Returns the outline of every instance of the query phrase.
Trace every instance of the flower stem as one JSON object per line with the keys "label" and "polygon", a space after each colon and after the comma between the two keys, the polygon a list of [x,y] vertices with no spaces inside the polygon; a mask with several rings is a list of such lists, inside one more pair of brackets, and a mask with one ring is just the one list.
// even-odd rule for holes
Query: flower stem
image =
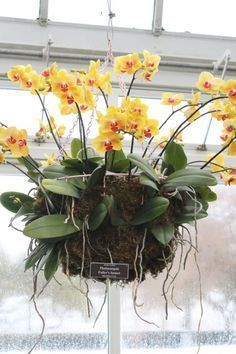
{"label": "flower stem", "polygon": [[38,91],[36,89],[35,91],[40,101],[44,112],[50,129],[50,131],[55,142],[60,152],[62,151],[66,154],[65,150],[63,149],[59,138],[59,142],[58,140],[54,133],[53,128],[51,124],[50,117],[49,118],[48,113],[45,106],[43,101]]}
{"label": "flower stem", "polygon": [[130,84],[126,97],[129,97],[133,84],[136,78],[136,74],[138,70],[137,69],[134,73],[131,81]]}
{"label": "flower stem", "polygon": [[102,94],[103,97],[107,108],[109,107],[108,101],[107,97],[104,92],[101,88],[102,87],[98,87],[98,88]]}
{"label": "flower stem", "polygon": [[8,161],[5,162],[18,170],[30,179],[37,185],[38,185],[40,184],[36,181],[29,175],[19,167],[12,163]]}
{"label": "flower stem", "polygon": [[[133,153],[134,142],[134,138],[135,138],[133,134],[132,137],[130,150],[130,154]],[[130,160],[129,169],[128,180],[130,180],[131,172],[132,168],[132,164]]]}
{"label": "flower stem", "polygon": [[204,165],[199,168],[202,169],[203,169],[212,161],[225,150],[227,149],[236,138],[236,133],[235,135],[226,145],[221,148],[223,149],[221,149],[207,161]]}
{"label": "flower stem", "polygon": [[82,139],[81,143],[82,143],[84,149],[85,159],[87,162],[88,158],[87,154],[86,139],[85,130],[82,116],[81,111],[77,102],[75,102],[77,108],[79,120],[79,124],[81,129],[82,135],[81,133]]}

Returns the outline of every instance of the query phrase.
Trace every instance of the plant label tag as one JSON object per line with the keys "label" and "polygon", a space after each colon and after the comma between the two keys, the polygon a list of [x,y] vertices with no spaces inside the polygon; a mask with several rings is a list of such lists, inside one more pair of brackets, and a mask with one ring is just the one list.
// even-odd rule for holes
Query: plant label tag
{"label": "plant label tag", "polygon": [[90,277],[93,278],[99,278],[118,279],[128,279],[129,275],[129,264],[119,263],[109,263],[91,262],[90,265]]}

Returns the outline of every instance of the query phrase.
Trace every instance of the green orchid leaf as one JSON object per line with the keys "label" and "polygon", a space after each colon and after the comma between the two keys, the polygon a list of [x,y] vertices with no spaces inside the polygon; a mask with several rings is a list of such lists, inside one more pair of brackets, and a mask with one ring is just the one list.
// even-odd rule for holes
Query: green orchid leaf
{"label": "green orchid leaf", "polygon": [[26,259],[25,262],[25,271],[29,269],[35,265],[44,255],[46,255],[48,250],[51,249],[52,246],[48,243],[42,242],[40,242],[34,249]]}
{"label": "green orchid leaf", "polygon": [[123,159],[118,161],[113,164],[112,172],[120,173],[124,173],[129,171],[130,161],[127,159]]}
{"label": "green orchid leaf", "polygon": [[83,177],[76,177],[68,179],[69,183],[78,188],[83,190],[86,189],[87,184],[85,183],[87,182],[83,181]]}
{"label": "green orchid leaf", "polygon": [[106,168],[105,165],[100,165],[102,166],[98,166],[92,173],[87,182],[87,188],[90,189],[94,187],[102,184],[103,182],[104,177],[106,172]]}
{"label": "green orchid leaf", "polygon": [[141,174],[139,178],[140,185],[141,184],[147,186],[157,191],[159,190],[157,186],[156,182],[155,182],[147,176],[145,174]]}
{"label": "green orchid leaf", "polygon": [[71,143],[71,154],[72,158],[78,159],[77,158],[78,154],[82,147],[80,139],[76,138],[74,138]]}
{"label": "green orchid leaf", "polygon": [[43,179],[42,181],[42,185],[45,189],[57,194],[69,196],[78,198],[79,197],[79,193],[77,188],[70,183],[69,181],[63,180],[47,179]]}
{"label": "green orchid leaf", "polygon": [[23,231],[23,235],[36,239],[48,239],[64,237],[73,233],[78,232],[78,228],[81,228],[81,221],[75,217],[74,221],[77,226],[77,228],[71,220],[66,221],[68,216],[64,215],[52,214],[54,215],[47,215],[39,218],[26,225]]}
{"label": "green orchid leaf", "polygon": [[39,163],[35,160],[32,157],[28,156],[28,159],[21,157],[22,158],[17,158],[18,162],[26,167],[28,171],[31,171],[36,170],[34,166],[33,165],[37,166],[35,167],[40,167]]}
{"label": "green orchid leaf", "polygon": [[108,213],[108,211],[106,205],[102,202],[103,203],[99,203],[94,210],[91,215],[90,215],[88,220],[89,230],[93,231],[97,229],[102,223],[106,217]]}
{"label": "green orchid leaf", "polygon": [[59,251],[58,247],[55,246],[51,251],[46,259],[46,261],[44,267],[44,276],[46,280],[47,281],[48,281],[53,277],[57,270],[59,265]]}
{"label": "green orchid leaf", "polygon": [[196,187],[195,189],[198,194],[207,202],[212,202],[216,200],[217,200],[217,194],[210,189],[210,188],[206,186],[202,186],[200,187]]}
{"label": "green orchid leaf", "polygon": [[137,211],[132,221],[131,220],[131,225],[141,225],[153,220],[162,214],[166,211],[169,205],[169,200],[165,198],[161,197],[155,197],[153,198],[147,199],[144,203]]}
{"label": "green orchid leaf", "polygon": [[43,171],[44,175],[49,179],[55,179],[60,177],[77,175],[81,173],[79,172],[78,171],[78,170],[60,165],[50,165],[52,166],[47,166]]}
{"label": "green orchid leaf", "polygon": [[34,201],[34,199],[28,195],[18,192],[3,192],[0,197],[0,201],[3,206],[4,207],[10,211],[14,213],[17,213],[24,203],[29,202],[29,203],[33,203]]}
{"label": "green orchid leaf", "polygon": [[[35,217],[34,210],[34,209],[32,201],[29,201],[24,203],[13,217],[12,219],[11,217],[11,221],[10,225],[12,225],[13,221],[22,216],[26,216],[30,215],[32,218],[33,214]],[[22,221],[24,221],[23,219]]]}
{"label": "green orchid leaf", "polygon": [[195,213],[190,213],[192,212],[186,213],[182,213],[179,215],[175,217],[175,222],[179,224],[190,223],[190,224],[196,220],[198,220],[204,218],[208,216],[208,213],[204,210],[201,211],[195,215]]}
{"label": "green orchid leaf", "polygon": [[125,160],[126,158],[126,157],[122,149],[117,151],[114,150],[110,152],[107,152],[107,170],[115,172],[113,169],[115,164],[122,160]]}
{"label": "green orchid leaf", "polygon": [[217,184],[217,180],[216,179],[213,175],[208,172],[195,168],[190,168],[186,169],[182,169],[175,172],[170,175],[165,179],[164,183],[164,187],[168,187],[189,186],[213,186]]}
{"label": "green orchid leaf", "polygon": [[129,154],[127,157],[133,164],[134,165],[137,167],[146,175],[151,179],[154,181],[159,182],[159,178],[152,166],[148,163],[146,159],[136,154]]}
{"label": "green orchid leaf", "polygon": [[151,229],[151,231],[155,238],[161,243],[165,246],[166,245],[167,245],[174,236],[174,231],[175,229],[173,224],[169,223],[164,223],[166,224],[162,224],[154,225]]}
{"label": "green orchid leaf", "polygon": [[118,206],[116,200],[114,199],[111,207],[110,218],[111,224],[114,226],[120,226],[124,224],[124,221],[121,215],[122,215],[121,210],[118,209]]}
{"label": "green orchid leaf", "polygon": [[174,142],[171,142],[167,147],[165,151],[164,157],[164,161],[168,167],[169,164],[174,170],[175,171],[180,170],[185,168],[187,164],[187,158],[183,149],[181,145]]}

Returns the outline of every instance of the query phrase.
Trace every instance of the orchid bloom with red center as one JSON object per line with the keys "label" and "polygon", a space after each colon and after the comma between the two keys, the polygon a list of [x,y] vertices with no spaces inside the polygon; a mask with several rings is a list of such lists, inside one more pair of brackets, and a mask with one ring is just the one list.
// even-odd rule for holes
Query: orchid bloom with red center
{"label": "orchid bloom with red center", "polygon": [[208,93],[210,94],[214,94],[218,93],[223,82],[223,80],[215,77],[211,73],[207,72],[202,72],[199,77],[197,84],[196,82],[196,87],[202,92]]}
{"label": "orchid bloom with red center", "polygon": [[29,149],[27,143],[27,133],[25,129],[18,130],[16,127],[11,127],[7,128],[1,128],[0,133],[0,143],[3,147],[4,150],[10,150],[10,152],[12,156],[17,158],[27,156],[29,153]]}
{"label": "orchid bloom with red center", "polygon": [[225,183],[225,185],[236,185],[236,166],[226,171],[224,171],[221,173],[221,177]]}
{"label": "orchid bloom with red center", "polygon": [[168,105],[175,106],[180,104],[184,98],[184,95],[182,94],[175,94],[168,92],[162,94],[162,99],[161,104],[166,105]]}
{"label": "orchid bloom with red center", "polygon": [[115,150],[121,150],[122,148],[122,141],[123,135],[119,133],[119,134],[111,132],[110,133],[104,134],[100,133],[94,140],[93,138],[92,144],[96,151],[99,153],[109,152]]}
{"label": "orchid bloom with red center", "polygon": [[126,120],[127,118],[125,114],[121,113],[119,109],[113,106],[109,106],[107,110],[107,111],[106,115],[104,115],[99,111],[97,111],[99,127],[99,131],[102,132],[106,133],[107,132],[111,132],[115,133],[125,129],[126,127]]}
{"label": "orchid bloom with red center", "polygon": [[232,104],[236,105],[236,80],[228,80],[220,86],[220,90],[222,93],[227,95],[229,99]]}
{"label": "orchid bloom with red center", "polygon": [[184,115],[189,121],[191,123],[195,120],[199,118],[200,114],[200,112],[198,109],[198,105],[200,101],[201,95],[201,93],[199,92],[195,93],[192,93],[192,99],[191,99],[187,101],[190,106],[191,107],[188,107],[184,113]]}
{"label": "orchid bloom with red center", "polygon": [[142,63],[142,71],[141,75],[145,80],[150,81],[155,73],[158,72],[158,67],[161,59],[159,55],[154,55],[150,54],[147,50],[144,50],[143,53],[144,59]]}
{"label": "orchid bloom with red center", "polygon": [[29,64],[25,66],[21,65],[19,65],[12,67],[12,69],[7,72],[7,75],[10,80],[14,82],[19,83],[21,82],[22,78],[25,74],[29,74],[32,70],[31,64],[30,66]]}
{"label": "orchid bloom with red center", "polygon": [[210,107],[210,111],[214,111],[215,110],[217,112],[213,112],[212,115],[215,118],[219,121],[224,121],[227,119],[231,119],[236,118],[236,106],[231,103],[229,99],[225,99],[223,100],[218,100],[213,102]]}
{"label": "orchid bloom with red center", "polygon": [[138,54],[139,53],[132,53],[134,54],[129,54],[124,56],[116,57],[115,59],[114,68],[114,72],[118,75],[126,73],[132,75],[142,67],[142,63]]}

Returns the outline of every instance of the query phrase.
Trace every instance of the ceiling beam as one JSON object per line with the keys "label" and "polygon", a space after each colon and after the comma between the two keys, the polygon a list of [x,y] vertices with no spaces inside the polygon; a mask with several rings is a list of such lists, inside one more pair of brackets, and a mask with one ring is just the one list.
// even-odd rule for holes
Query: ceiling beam
{"label": "ceiling beam", "polygon": [[47,26],[48,22],[48,4],[49,0],[40,0],[39,9],[39,16],[38,21],[41,26]]}
{"label": "ceiling beam", "polygon": [[154,35],[160,35],[162,32],[162,26],[163,8],[163,4],[164,0],[155,0],[154,3],[153,19],[152,26],[152,31]]}

